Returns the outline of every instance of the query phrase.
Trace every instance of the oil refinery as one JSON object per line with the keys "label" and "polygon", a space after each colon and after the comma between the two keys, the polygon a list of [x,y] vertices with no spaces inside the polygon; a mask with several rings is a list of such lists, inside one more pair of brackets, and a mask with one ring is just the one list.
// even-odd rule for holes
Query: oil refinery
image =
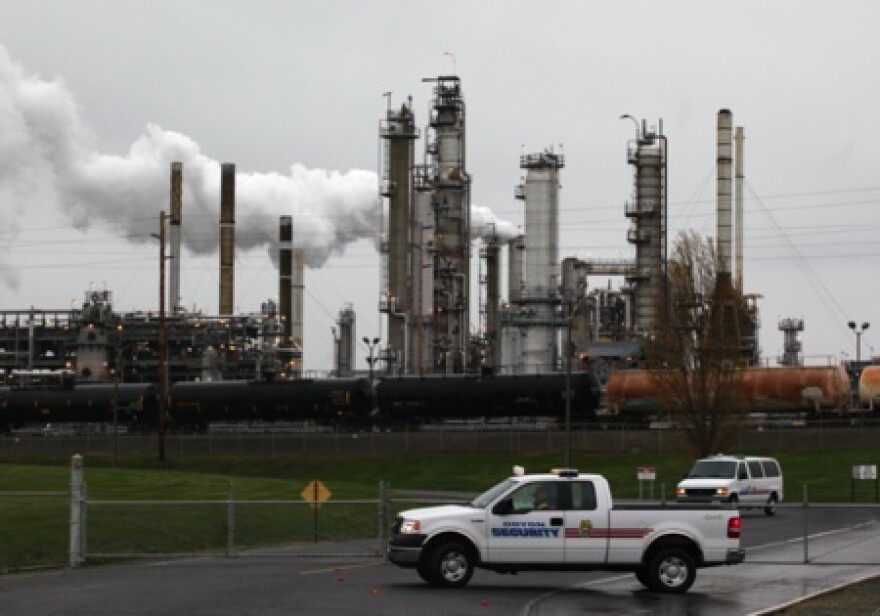
{"label": "oil refinery", "polygon": [[[183,163],[170,164],[169,214],[160,213],[162,305],[158,312],[114,310],[111,289],[88,289],[79,309],[28,308],[0,311],[0,366],[7,378],[0,407],[6,414],[17,405],[37,410],[27,420],[64,421],[64,406],[94,403],[14,397],[12,391],[88,386],[156,385],[177,409],[178,418],[195,412],[188,425],[204,425],[212,416],[231,420],[359,417],[404,408],[422,408],[412,424],[448,417],[435,405],[439,396],[466,391],[447,416],[507,416],[558,416],[561,411],[565,373],[579,392],[575,411],[582,420],[595,420],[597,413],[624,414],[653,396],[643,369],[644,340],[656,328],[665,296],[669,244],[667,142],[662,125],[624,115],[635,127],[621,159],[633,169],[631,196],[619,209],[630,225],[620,245],[630,245],[631,259],[583,259],[559,254],[560,196],[566,158],[560,146],[520,154],[523,183],[513,187],[513,197],[522,203],[524,224],[517,234],[472,224],[472,179],[467,167],[466,108],[462,80],[453,74],[426,79],[434,91],[422,130],[411,99],[388,106],[377,132],[382,154],[377,193],[384,201],[383,227],[379,238],[381,339],[364,339],[370,349],[369,376],[355,366],[358,316],[349,304],[340,307],[332,340],[336,364],[327,379],[313,379],[302,370],[305,355],[303,306],[306,287],[304,248],[293,244],[295,217],[278,218],[278,296],[264,301],[258,314],[235,314],[233,303],[235,278],[236,170],[231,162],[221,165],[220,187],[218,315],[189,312],[181,305],[181,233],[186,224]],[[872,406],[877,400],[877,368],[871,360],[848,366],[805,367],[799,350],[804,321],[788,317],[778,323],[786,344],[776,366],[761,365],[759,294],[750,294],[743,270],[743,128],[734,126],[732,112],[723,108],[717,115],[716,245],[719,283],[731,286],[744,300],[741,356],[754,408],[842,412],[853,406]],[[595,284],[599,278],[621,280],[619,288]],[[310,410],[297,415],[295,398]],[[187,383],[214,384],[209,388],[186,388]]]}

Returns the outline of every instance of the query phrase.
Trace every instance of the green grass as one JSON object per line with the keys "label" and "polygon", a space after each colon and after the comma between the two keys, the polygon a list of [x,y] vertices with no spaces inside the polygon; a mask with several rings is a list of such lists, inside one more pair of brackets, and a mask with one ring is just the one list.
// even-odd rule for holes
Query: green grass
{"label": "green grass", "polygon": [[[237,548],[313,541],[313,511],[299,500],[302,489],[316,477],[330,488],[333,501],[377,499],[380,480],[395,488],[481,491],[509,474],[513,464],[523,465],[529,473],[561,466],[562,454],[529,453],[515,454],[487,454],[353,457],[331,456],[172,457],[162,464],[151,458],[123,457],[114,469],[110,457],[94,456],[86,459],[84,475],[91,501],[149,500],[226,501],[231,488],[237,501],[270,500],[297,501],[283,504],[240,503],[235,507]],[[92,505],[88,513],[88,553],[95,554],[193,552],[224,549],[227,543],[226,504],[171,505]],[[69,507],[67,496],[0,496],[0,572],[36,566],[55,566],[67,563]],[[780,459],[785,475],[788,502],[801,502],[806,484],[811,502],[850,502],[850,472],[853,464],[878,463],[876,450],[824,451],[820,454],[760,451]],[[659,499],[662,483],[669,499],[677,482],[693,461],[684,454],[573,455],[573,465],[585,472],[598,472],[608,477],[617,498],[633,498],[639,495],[636,467],[653,465],[658,469],[653,495]],[[378,536],[376,509],[374,504],[332,504],[319,509],[319,539],[371,538]],[[0,464],[0,491],[68,491],[69,463],[63,460],[41,461],[37,464]],[[857,490],[858,501],[874,502],[874,484],[862,481]]]}

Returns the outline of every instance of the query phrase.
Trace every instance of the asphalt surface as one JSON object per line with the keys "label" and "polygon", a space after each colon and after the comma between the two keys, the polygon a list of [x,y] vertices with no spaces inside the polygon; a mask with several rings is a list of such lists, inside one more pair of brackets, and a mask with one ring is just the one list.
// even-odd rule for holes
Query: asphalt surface
{"label": "asphalt surface", "polygon": [[747,564],[700,570],[691,592],[681,596],[658,595],[645,591],[632,574],[606,573],[524,573],[513,576],[478,570],[467,587],[455,590],[436,589],[423,584],[414,571],[396,567],[368,554],[376,549],[376,541],[252,553],[234,558],[216,557],[88,567],[11,575],[0,578],[0,614],[130,615],[179,614],[197,615],[282,614],[315,614],[321,616],[365,614],[416,614],[423,616],[458,614],[515,614],[533,616],[592,613],[611,614],[753,614],[880,571],[880,565],[832,563],[877,562],[880,554],[880,532],[859,517],[859,511],[828,510],[827,515],[808,520],[815,536],[808,546],[816,564],[803,564],[802,517],[797,509],[783,509],[775,519],[756,513],[744,513],[744,544],[747,549]]}

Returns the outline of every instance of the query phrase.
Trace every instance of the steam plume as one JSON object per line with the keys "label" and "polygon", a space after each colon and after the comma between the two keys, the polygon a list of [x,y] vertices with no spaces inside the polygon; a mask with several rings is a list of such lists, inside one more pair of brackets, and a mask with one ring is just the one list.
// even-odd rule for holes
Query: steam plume
{"label": "steam plume", "polygon": [[[7,242],[15,238],[19,230],[16,213],[23,205],[59,208],[69,219],[74,228],[84,231],[97,224],[106,225],[134,243],[152,241],[146,229],[155,222],[158,210],[168,207],[168,174],[171,162],[183,161],[183,245],[194,254],[213,254],[218,248],[217,220],[219,207],[220,163],[202,153],[197,143],[188,137],[150,123],[124,156],[97,152],[94,137],[82,119],[73,96],[60,79],[48,81],[27,73],[0,45],[0,226]],[[237,173],[236,248],[246,250],[265,246],[276,261],[278,216],[294,216],[294,245],[304,250],[308,267],[320,267],[333,253],[341,253],[349,243],[364,238],[377,239],[382,217],[375,172],[355,169],[344,173],[309,168],[296,163],[285,173]],[[513,225],[500,221],[487,208],[473,207],[473,235],[514,233]],[[0,282],[14,288],[18,283],[17,273],[4,265],[0,255]]]}

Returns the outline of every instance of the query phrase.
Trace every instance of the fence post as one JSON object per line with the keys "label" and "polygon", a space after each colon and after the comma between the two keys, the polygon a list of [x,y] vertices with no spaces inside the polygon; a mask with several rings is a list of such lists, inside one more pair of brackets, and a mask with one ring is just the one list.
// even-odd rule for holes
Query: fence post
{"label": "fence post", "polygon": [[226,557],[235,557],[235,516],[234,493],[234,484],[230,481],[228,492],[227,507],[227,538]]}
{"label": "fence post", "polygon": [[385,544],[387,528],[388,494],[388,484],[384,481],[380,481],[379,485],[378,516],[378,553],[383,556],[383,560],[387,560],[387,553],[385,549]]}
{"label": "fence post", "polygon": [[808,488],[807,484],[803,484],[803,530],[804,552],[804,564],[809,564],[808,545],[808,509],[809,505],[808,496]]}
{"label": "fence post", "polygon": [[69,567],[75,567],[83,563],[83,493],[84,489],[83,480],[83,457],[79,454],[75,454],[71,459],[70,500],[69,550]]}

